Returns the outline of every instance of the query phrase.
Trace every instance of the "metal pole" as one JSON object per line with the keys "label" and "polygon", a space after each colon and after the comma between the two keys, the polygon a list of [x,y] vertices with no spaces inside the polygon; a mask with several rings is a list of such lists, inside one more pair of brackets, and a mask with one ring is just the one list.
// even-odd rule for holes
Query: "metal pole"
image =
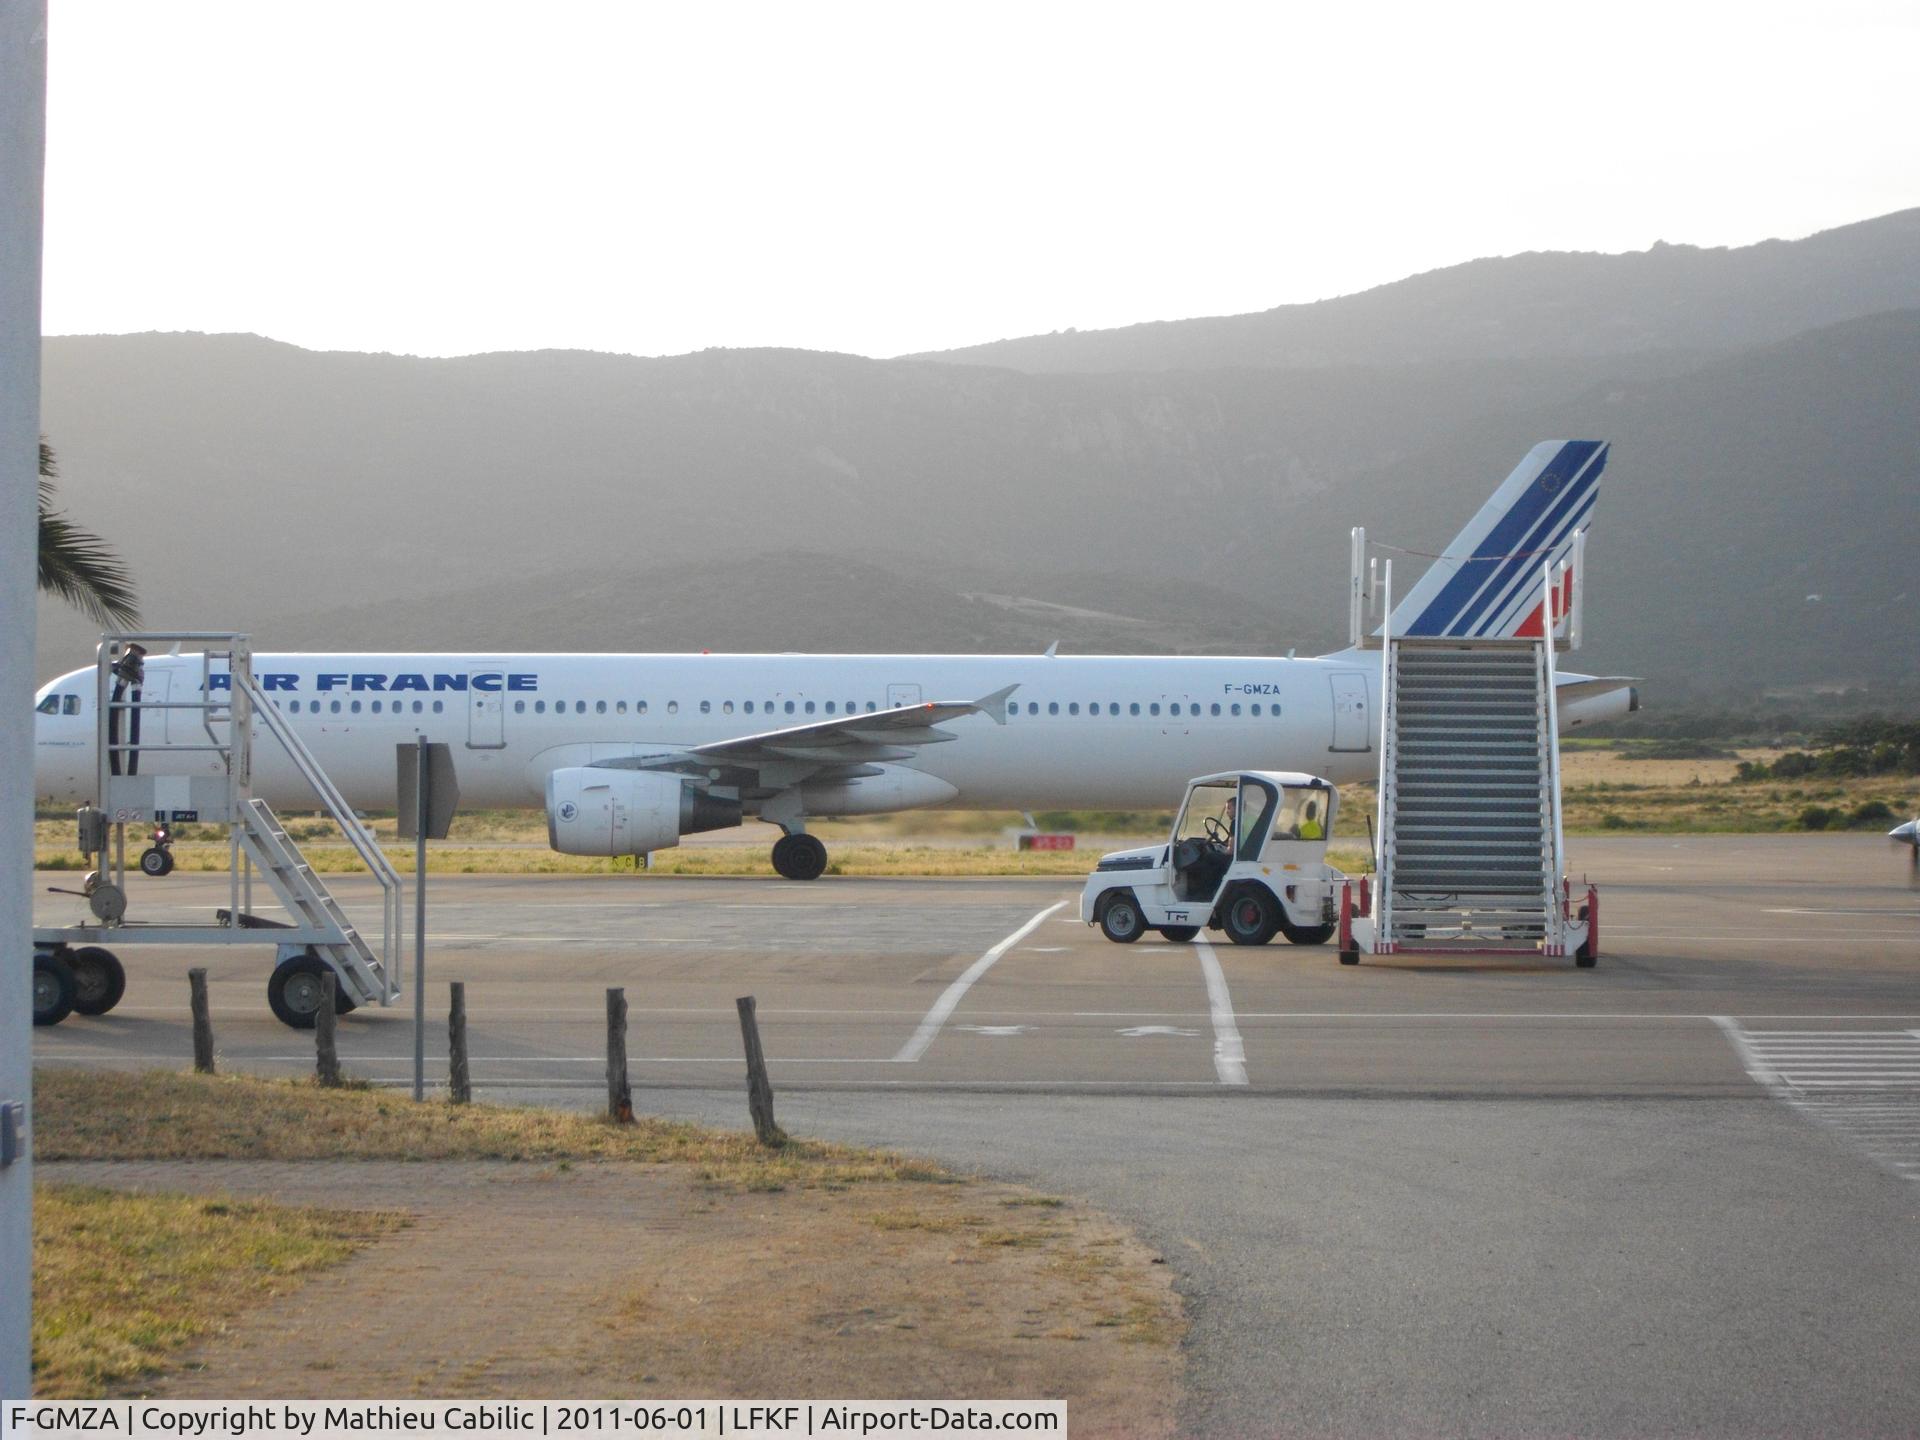
{"label": "metal pole", "polygon": [[37,532],[35,505],[40,409],[40,273],[45,115],[46,7],[44,0],[0,0],[0,616],[0,712],[8,721],[0,727],[0,937],[0,1093],[0,1157],[12,1161],[0,1166],[0,1399],[25,1400],[31,1396],[30,1347],[32,1154],[30,986],[31,948],[24,942],[31,924],[33,763],[33,727],[25,721],[33,694]]}
{"label": "metal pole", "polygon": [[422,1102],[424,1095],[426,856],[426,836],[428,809],[428,775],[429,755],[427,738],[422,734],[417,737],[415,814],[416,824],[416,858],[414,996],[414,1045],[413,1100]]}

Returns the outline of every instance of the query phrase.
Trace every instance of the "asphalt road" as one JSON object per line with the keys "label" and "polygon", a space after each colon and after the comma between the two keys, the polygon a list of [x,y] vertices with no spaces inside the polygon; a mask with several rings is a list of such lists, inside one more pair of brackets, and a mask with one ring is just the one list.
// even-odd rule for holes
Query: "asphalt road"
{"label": "asphalt road", "polygon": [[[744,1119],[734,995],[756,994],[783,1122],[807,1133],[885,1142],[1089,1197],[1140,1225],[1174,1264],[1195,1316],[1187,1429],[1196,1434],[1914,1435],[1920,1421],[1920,905],[1899,858],[1874,836],[1575,840],[1572,858],[1603,886],[1603,957],[1597,970],[1459,958],[1338,966],[1330,948],[1111,945],[1073,920],[1074,885],[1057,881],[828,879],[813,885],[665,877],[454,877],[433,880],[430,1054],[443,1054],[444,980],[467,981],[476,1077],[499,1097],[592,1105],[601,1086],[605,986],[626,987],[640,1106],[735,1123]],[[306,1069],[311,1052],[265,1013],[266,948],[195,952],[125,949],[133,979],[119,1011],[36,1033],[42,1064],[179,1065],[188,1054],[185,967],[207,964],[223,1063],[268,1072]],[[406,1006],[345,1021],[341,1052],[354,1073],[393,1082],[410,1073],[411,1029]],[[136,885],[134,916],[224,903],[224,888],[181,875]],[[44,896],[43,924],[78,903]]]}

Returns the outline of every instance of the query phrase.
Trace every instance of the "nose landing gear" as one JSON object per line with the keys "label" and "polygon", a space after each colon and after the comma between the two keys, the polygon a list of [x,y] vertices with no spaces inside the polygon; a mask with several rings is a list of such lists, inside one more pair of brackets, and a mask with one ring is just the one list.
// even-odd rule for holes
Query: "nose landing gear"
{"label": "nose landing gear", "polygon": [[169,827],[163,824],[155,826],[152,835],[152,844],[139,856],[139,867],[144,874],[156,878],[163,877],[171,873],[175,867],[175,861],[171,854],[172,839]]}

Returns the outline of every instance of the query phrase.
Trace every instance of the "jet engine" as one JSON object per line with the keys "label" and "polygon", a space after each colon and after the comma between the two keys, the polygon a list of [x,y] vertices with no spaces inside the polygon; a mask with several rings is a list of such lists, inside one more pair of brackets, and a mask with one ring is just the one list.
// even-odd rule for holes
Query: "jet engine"
{"label": "jet engine", "polygon": [[741,825],[741,802],[713,796],[679,775],[656,772],[594,767],[567,767],[550,772],[545,786],[550,848],[565,854],[603,856],[639,854],[677,846],[682,836]]}

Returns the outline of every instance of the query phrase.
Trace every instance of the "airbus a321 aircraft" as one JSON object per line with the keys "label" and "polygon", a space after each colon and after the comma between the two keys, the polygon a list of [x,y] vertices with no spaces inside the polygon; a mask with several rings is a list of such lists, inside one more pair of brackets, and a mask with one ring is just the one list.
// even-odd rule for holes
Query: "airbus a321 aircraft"
{"label": "airbus a321 aircraft", "polygon": [[[365,810],[395,805],[395,745],[421,736],[451,745],[463,806],[545,808],[553,849],[575,855],[642,855],[755,816],[782,827],[771,858],[782,877],[812,880],[826,868],[826,847],[806,829],[810,819],[931,808],[1143,808],[1167,805],[1193,775],[1245,767],[1305,770],[1341,783],[1375,777],[1380,670],[1378,655],[1351,650],[1317,658],[628,654],[255,654],[254,674],[352,805]],[[1609,447],[1598,441],[1538,444],[1392,613],[1395,634],[1490,637],[1540,633],[1543,561],[1561,562],[1592,512]],[[95,774],[95,672],[90,666],[52,681],[36,698],[37,793],[63,803],[91,800]],[[1628,680],[1562,675],[1557,694],[1563,728],[1638,708]],[[148,656],[141,698],[149,707],[199,695],[200,656]],[[253,793],[286,810],[315,799],[277,745],[255,748]],[[142,714],[147,744],[201,720],[197,711],[152,709]],[[217,757],[150,749],[139,756],[144,773],[174,773]]]}

